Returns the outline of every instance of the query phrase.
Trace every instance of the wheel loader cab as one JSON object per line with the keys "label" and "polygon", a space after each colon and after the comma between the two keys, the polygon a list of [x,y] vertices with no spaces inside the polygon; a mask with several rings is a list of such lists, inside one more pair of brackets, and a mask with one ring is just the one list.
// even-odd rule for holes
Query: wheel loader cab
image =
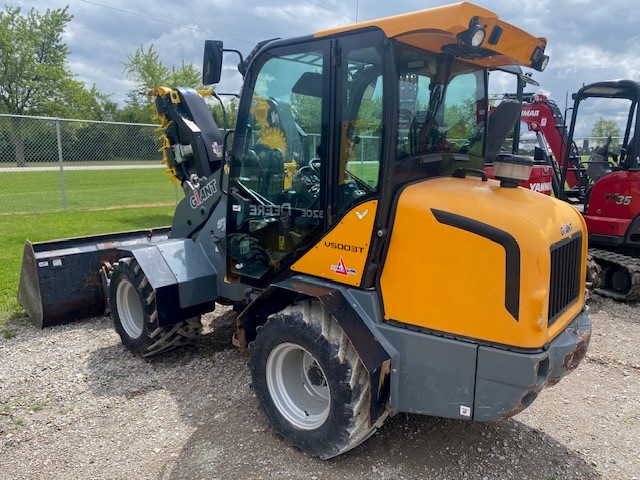
{"label": "wheel loader cab", "polygon": [[[277,275],[285,271],[310,248],[350,209],[358,204],[376,199],[379,195],[379,179],[383,155],[383,123],[385,90],[384,73],[386,51],[384,34],[379,30],[332,40],[311,38],[268,44],[254,59],[247,73],[235,136],[229,175],[229,199],[227,229],[227,241],[229,252],[229,273],[240,281],[255,285],[266,285]],[[338,66],[335,61],[338,50],[342,60]]]}
{"label": "wheel loader cab", "polygon": [[[228,237],[229,273],[239,281],[258,286],[265,285],[284,272],[309,268],[296,263],[331,230],[340,225],[348,211],[364,205],[360,210],[373,219],[378,208],[388,209],[396,191],[405,183],[434,176],[451,174],[459,167],[481,169],[484,146],[484,115],[486,108],[486,70],[443,53],[439,54],[388,38],[381,29],[367,29],[356,34],[337,35],[327,39],[311,38],[273,42],[262,49],[253,60],[245,78],[244,94],[240,107],[229,174]],[[372,225],[356,245],[341,241],[341,255],[330,261],[318,275],[326,276],[336,269],[343,271],[351,284],[360,284],[363,279],[362,265],[370,252]],[[359,263],[358,268],[350,268],[344,261]],[[389,201],[378,202],[382,190]]]}

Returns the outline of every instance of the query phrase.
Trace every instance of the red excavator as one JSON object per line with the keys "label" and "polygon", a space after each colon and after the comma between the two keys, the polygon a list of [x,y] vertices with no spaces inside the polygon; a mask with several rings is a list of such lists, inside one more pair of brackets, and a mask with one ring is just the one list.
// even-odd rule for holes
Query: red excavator
{"label": "red excavator", "polygon": [[[528,75],[523,73],[521,68],[516,66],[505,66],[491,70],[489,82],[494,72],[501,72],[514,75],[516,82],[516,93],[503,95],[490,110],[488,118],[486,148],[484,171],[490,178],[494,178],[494,162],[499,155],[506,153],[504,146],[507,139],[510,135],[513,139],[510,153],[515,155],[519,154],[520,130],[520,119],[528,114],[526,110],[532,94],[524,93],[525,85],[540,85]],[[524,187],[551,196],[554,173],[554,160],[552,156],[535,155],[529,178],[519,184]]]}
{"label": "red excavator", "polygon": [[[555,160],[553,184],[554,193],[557,197],[575,204],[582,209],[589,231],[589,252],[601,270],[594,285],[598,293],[619,300],[628,301],[640,299],[640,135],[638,103],[640,99],[640,85],[636,82],[627,80],[597,82],[582,87],[573,97],[574,103],[570,125],[567,131],[560,109],[554,102],[543,95],[524,95],[523,100],[521,118],[537,136],[539,146],[536,150],[536,157]],[[613,146],[611,136],[584,160],[573,139],[577,122],[593,111],[589,106],[618,113],[626,112],[626,124],[621,143]]]}

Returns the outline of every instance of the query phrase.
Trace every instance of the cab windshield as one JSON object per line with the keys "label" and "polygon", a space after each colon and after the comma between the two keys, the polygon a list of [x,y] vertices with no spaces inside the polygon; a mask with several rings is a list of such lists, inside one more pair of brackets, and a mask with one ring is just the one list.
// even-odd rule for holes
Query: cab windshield
{"label": "cab windshield", "polygon": [[484,138],[486,111],[485,77],[484,70],[479,67],[453,58],[447,55],[439,55],[413,47],[401,44],[398,49],[399,95],[397,155],[398,160],[437,155],[434,159],[441,158],[443,153],[464,154],[482,159],[484,150]]}

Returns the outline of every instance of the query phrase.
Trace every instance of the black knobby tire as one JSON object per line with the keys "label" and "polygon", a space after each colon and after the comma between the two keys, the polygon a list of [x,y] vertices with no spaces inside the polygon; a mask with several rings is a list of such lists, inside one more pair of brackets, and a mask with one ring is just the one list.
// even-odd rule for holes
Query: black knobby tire
{"label": "black knobby tire", "polygon": [[[290,444],[306,452],[326,459],[344,453],[369,438],[380,426],[388,414],[388,409],[374,425],[370,425],[371,387],[369,375],[341,327],[317,301],[305,301],[270,316],[266,324],[258,328],[257,338],[250,344],[253,387],[262,408],[272,424]],[[303,395],[303,401],[297,402],[292,415],[290,404],[279,399],[281,391],[294,392],[286,399],[297,398],[295,390],[311,379],[312,384],[315,377],[315,384],[328,386],[326,417],[321,414],[322,408],[315,410],[297,407],[313,402]],[[290,368],[297,360],[296,348],[300,351],[298,364],[303,372]],[[283,374],[282,385],[278,386],[274,368]],[[310,420],[300,419],[294,414],[300,410],[304,412]],[[316,363],[312,365],[302,359],[310,355]],[[284,357],[280,352],[288,348],[292,357]],[[290,386],[283,386],[287,379],[292,380]],[[323,378],[324,382],[317,382],[318,378]]]}
{"label": "black knobby tire", "polygon": [[235,234],[229,236],[230,255],[236,272],[254,278],[260,278],[271,269],[271,261],[267,252],[257,239],[245,234]]}
{"label": "black knobby tire", "polygon": [[116,331],[119,335],[123,344],[128,350],[146,357],[156,355],[193,342],[199,337],[202,327],[199,315],[166,327],[159,326],[155,292],[135,258],[127,257],[121,259],[114,265],[110,280],[109,304]]}

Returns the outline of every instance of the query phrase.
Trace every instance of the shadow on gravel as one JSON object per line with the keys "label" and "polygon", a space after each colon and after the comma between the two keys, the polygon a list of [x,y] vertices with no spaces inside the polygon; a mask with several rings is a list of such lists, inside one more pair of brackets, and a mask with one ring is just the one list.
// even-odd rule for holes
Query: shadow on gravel
{"label": "shadow on gravel", "polygon": [[340,457],[326,461],[310,457],[285,444],[283,440],[270,429],[265,419],[255,409],[254,402],[245,402],[236,409],[224,413],[212,408],[203,416],[208,418],[191,437],[189,442],[181,451],[178,462],[162,478],[286,478],[349,479],[389,478],[421,479],[425,478],[452,479],[502,479],[506,478],[546,480],[555,479],[596,479],[601,478],[594,468],[547,434],[533,429],[513,419],[492,424],[482,424],[419,416],[400,415],[389,420],[377,434],[362,445]]}
{"label": "shadow on gravel", "polygon": [[311,457],[287,445],[269,426],[250,387],[250,374],[247,366],[248,356],[235,350],[230,341],[234,328],[234,313],[228,312],[214,319],[213,333],[204,336],[198,344],[155,359],[145,360],[131,355],[118,344],[94,352],[89,359],[91,387],[97,395],[132,398],[150,391],[162,389],[170,393],[183,423],[195,429],[185,445],[163,464],[160,479],[200,478],[331,479],[387,478],[490,479],[503,478],[547,480],[554,479],[600,479],[594,468],[553,438],[514,419],[486,424],[402,414],[388,420],[380,431],[361,446],[337,458],[325,461]]}

